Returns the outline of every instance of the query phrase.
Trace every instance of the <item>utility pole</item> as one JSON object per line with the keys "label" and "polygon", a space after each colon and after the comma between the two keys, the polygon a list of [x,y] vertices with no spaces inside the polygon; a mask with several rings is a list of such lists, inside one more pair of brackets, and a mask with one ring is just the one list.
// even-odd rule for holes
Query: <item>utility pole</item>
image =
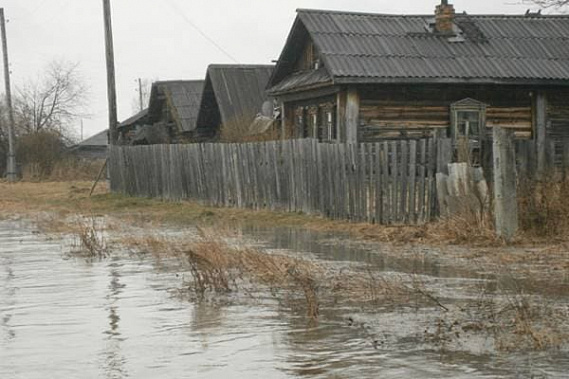
{"label": "utility pole", "polygon": [[7,165],[7,178],[9,182],[15,182],[17,179],[16,165],[14,143],[14,115],[12,105],[10,77],[7,42],[5,22],[4,9],[0,7],[0,27],[2,34],[2,43],[4,63],[4,68],[6,92],[6,100],[8,111],[8,139],[9,147]]}
{"label": "utility pole", "polygon": [[112,31],[111,11],[110,0],[103,0],[104,19],[105,31],[106,60],[107,68],[107,90],[108,96],[109,128],[110,144],[113,145],[117,144],[118,138],[118,132],[117,128],[118,124],[117,109],[115,73],[113,40]]}
{"label": "utility pole", "polygon": [[139,92],[140,112],[141,111],[144,109],[143,99],[142,86],[142,79],[140,78],[138,78]]}

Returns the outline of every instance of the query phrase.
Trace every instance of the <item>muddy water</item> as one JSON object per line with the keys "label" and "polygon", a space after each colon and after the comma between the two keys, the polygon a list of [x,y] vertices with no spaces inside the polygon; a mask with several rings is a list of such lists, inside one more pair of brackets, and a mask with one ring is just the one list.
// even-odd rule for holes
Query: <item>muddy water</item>
{"label": "muddy water", "polygon": [[[117,253],[108,259],[93,261],[69,257],[64,244],[35,234],[29,224],[14,222],[0,222],[0,378],[277,378],[300,377],[335,378],[432,378],[565,377],[569,371],[569,358],[567,352],[524,354],[488,354],[484,339],[467,348],[457,348],[450,352],[424,344],[421,335],[426,328],[427,312],[439,312],[434,308],[429,311],[380,309],[338,308],[322,309],[322,321],[316,326],[311,326],[303,315],[282,307],[269,296],[248,302],[229,298],[219,302],[191,302],[178,295],[184,274],[175,261],[156,261],[150,257]],[[314,237],[301,238],[298,234],[262,231],[254,235],[268,247],[301,251],[317,258],[351,263],[369,259],[371,252],[354,247],[327,243]],[[462,278],[444,271],[433,261],[425,264],[425,274],[440,283],[441,290],[452,293],[478,278]],[[374,256],[385,263],[384,270],[407,271],[408,265]]]}

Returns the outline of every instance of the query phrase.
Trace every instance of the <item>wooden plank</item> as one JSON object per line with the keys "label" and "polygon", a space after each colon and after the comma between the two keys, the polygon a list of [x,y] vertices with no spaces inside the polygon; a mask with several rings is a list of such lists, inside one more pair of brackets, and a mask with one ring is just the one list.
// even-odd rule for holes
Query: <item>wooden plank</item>
{"label": "wooden plank", "polygon": [[417,141],[411,140],[409,143],[409,186],[408,193],[409,201],[407,222],[413,224],[417,224],[416,200],[416,196],[417,192],[416,188],[417,166],[416,168],[417,150]]}
{"label": "wooden plank", "polygon": [[383,199],[382,174],[382,169],[381,165],[382,161],[381,154],[382,154],[381,147],[381,143],[375,143],[374,146],[375,153],[373,161],[374,161],[375,183],[375,190],[374,194],[375,202],[375,223],[380,225],[383,221]]}
{"label": "wooden plank", "polygon": [[425,208],[426,200],[425,202],[426,177],[427,171],[426,167],[427,153],[427,142],[425,139],[421,139],[419,144],[420,166],[419,164],[418,177],[419,181],[418,186],[418,221],[422,223],[426,222],[426,215],[427,213]]}
{"label": "wooden plank", "polygon": [[567,138],[563,140],[563,148],[562,167],[563,177],[566,182],[569,178],[569,138]]}
{"label": "wooden plank", "polygon": [[398,147],[399,143],[395,141],[390,143],[390,156],[391,178],[391,216],[390,223],[396,223],[399,219],[399,211],[398,202],[400,198],[400,194],[399,192],[400,188],[399,183],[399,154]]}
{"label": "wooden plank", "polygon": [[537,160],[537,173],[539,178],[542,178],[546,170],[546,150],[547,146],[546,143],[547,133],[546,129],[547,121],[547,101],[545,91],[538,91],[535,101],[535,128],[536,138]]}
{"label": "wooden plank", "polygon": [[404,140],[400,142],[401,146],[401,166],[400,170],[401,176],[401,195],[399,207],[400,209],[400,217],[398,221],[401,223],[406,223],[408,219],[408,202],[409,164],[408,166],[409,158],[409,147],[408,142]]}
{"label": "wooden plank", "polygon": [[518,228],[518,215],[516,185],[515,155],[514,138],[513,131],[495,127],[493,131],[494,151],[494,206],[496,233],[507,241],[512,239]]}
{"label": "wooden plank", "polygon": [[358,215],[357,219],[360,223],[367,220],[367,196],[366,173],[367,169],[366,158],[366,144],[359,144],[358,159],[358,167],[357,186],[359,187],[357,192],[358,202],[357,200],[358,207],[357,211]]}
{"label": "wooden plank", "polygon": [[357,89],[352,87],[347,90],[346,105],[346,139],[347,143],[357,143],[358,141],[359,112],[360,102],[360,98],[359,93]]}
{"label": "wooden plank", "polygon": [[435,178],[437,159],[437,151],[434,139],[429,139],[428,144],[427,184],[426,195],[427,201],[426,206],[427,210],[426,215],[426,220],[427,222],[431,221],[436,214],[437,205],[436,192],[436,182]]}

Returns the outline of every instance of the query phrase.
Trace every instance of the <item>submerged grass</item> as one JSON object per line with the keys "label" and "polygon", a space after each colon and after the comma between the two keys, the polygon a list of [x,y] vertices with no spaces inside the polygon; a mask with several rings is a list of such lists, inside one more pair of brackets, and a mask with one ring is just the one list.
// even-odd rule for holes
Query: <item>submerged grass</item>
{"label": "submerged grass", "polygon": [[[338,307],[367,308],[372,311],[378,308],[411,309],[423,310],[432,317],[423,336],[426,342],[445,348],[453,343],[457,346],[470,336],[482,336],[492,341],[497,351],[536,351],[554,349],[566,346],[569,340],[568,307],[566,299],[532,295],[532,286],[539,287],[535,273],[528,272],[521,276],[513,273],[508,265],[495,266],[488,274],[496,279],[480,282],[476,297],[472,300],[458,301],[442,297],[440,290],[420,274],[392,274],[381,271],[370,265],[339,267],[330,262],[323,262],[260,250],[226,241],[225,237],[210,229],[201,229],[199,236],[176,238],[148,235],[141,237],[128,237],[121,242],[136,250],[149,252],[160,258],[176,256],[190,274],[184,285],[184,290],[198,300],[231,294],[244,294],[248,296],[263,290],[291,308],[301,307],[310,321],[319,321],[322,308],[331,309]],[[438,316],[429,310],[434,308],[439,309]]]}

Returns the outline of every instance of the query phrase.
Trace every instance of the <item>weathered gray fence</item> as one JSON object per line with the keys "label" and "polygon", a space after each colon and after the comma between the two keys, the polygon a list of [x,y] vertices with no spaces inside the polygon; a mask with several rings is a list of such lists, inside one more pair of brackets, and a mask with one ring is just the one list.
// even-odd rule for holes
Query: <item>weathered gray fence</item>
{"label": "weathered gray fence", "polygon": [[[538,180],[545,177],[550,179],[554,177],[561,179],[565,179],[569,178],[569,140],[563,140],[559,141],[548,139],[545,141],[546,147],[545,152],[543,169],[541,172],[538,167],[537,144],[535,140],[515,140],[516,165],[518,180]],[[493,182],[493,171],[494,161],[492,151],[492,140],[487,140],[483,142],[483,155],[481,165],[483,167],[485,176],[489,182]]]}
{"label": "weathered gray fence", "polygon": [[336,219],[388,224],[409,224],[422,223],[432,219],[437,214],[436,185],[435,175],[446,167],[452,156],[450,139],[423,139],[352,145],[319,143],[314,140],[295,140],[240,144],[211,144],[163,145],[125,147],[113,146],[110,152],[109,167],[112,191],[134,196],[154,197],[173,200],[194,199],[209,205],[259,209],[263,208],[322,215]]}

